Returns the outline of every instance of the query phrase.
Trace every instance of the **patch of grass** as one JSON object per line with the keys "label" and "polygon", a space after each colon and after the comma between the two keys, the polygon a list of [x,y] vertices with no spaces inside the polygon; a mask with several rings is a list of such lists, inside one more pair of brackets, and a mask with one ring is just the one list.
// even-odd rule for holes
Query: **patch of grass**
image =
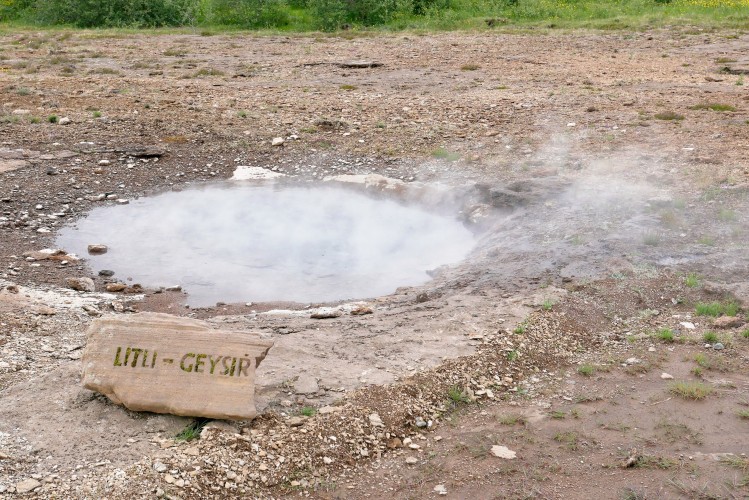
{"label": "patch of grass", "polygon": [[568,450],[573,451],[577,450],[579,445],[579,436],[576,432],[572,431],[562,432],[555,435],[553,439],[558,442],[564,445]]}
{"label": "patch of grass", "polygon": [[699,276],[695,273],[689,273],[685,278],[685,284],[687,287],[694,288],[698,287],[700,282],[699,280]]}
{"label": "patch of grass", "polygon": [[191,441],[200,437],[200,434],[204,426],[208,423],[208,419],[199,418],[192,422],[179,433],[175,437],[176,440],[181,441]]}
{"label": "patch of grass", "polygon": [[678,461],[666,457],[646,455],[639,457],[634,466],[636,468],[659,469],[670,469],[678,466]]}
{"label": "patch of grass", "polygon": [[29,120],[31,122],[29,123],[36,124],[41,123],[41,118],[35,116],[31,116]]}
{"label": "patch of grass", "polygon": [[661,340],[665,342],[670,343],[674,342],[675,338],[674,332],[671,329],[667,328],[661,328],[657,333],[657,337]]}
{"label": "patch of grass", "polygon": [[456,404],[461,404],[470,402],[470,399],[466,393],[461,389],[457,386],[452,386],[448,391],[448,397],[452,403]]}
{"label": "patch of grass", "polygon": [[518,351],[514,350],[507,352],[507,360],[510,361],[515,361],[518,357],[519,356]]}
{"label": "patch of grass", "polygon": [[654,115],[654,118],[661,120],[672,121],[680,121],[684,119],[683,115],[676,113],[672,111],[664,111]]}
{"label": "patch of grass", "polygon": [[302,408],[301,407],[300,414],[304,416],[310,417],[314,416],[317,412],[317,410],[313,407],[308,407],[306,406]]}
{"label": "patch of grass", "polygon": [[246,111],[242,110],[240,110],[237,114],[238,117],[243,118],[247,118],[248,115]]}
{"label": "patch of grass", "polygon": [[438,159],[442,159],[453,162],[460,159],[460,154],[453,152],[451,152],[444,148],[438,148],[432,152],[432,156]]}
{"label": "patch of grass", "polygon": [[701,445],[703,441],[700,434],[684,424],[664,419],[657,424],[655,428],[661,433],[666,441],[671,444],[684,441],[697,445]]}
{"label": "patch of grass", "polygon": [[717,103],[702,103],[691,107],[688,109],[695,110],[709,110],[719,112],[732,111],[730,112],[737,111],[735,107],[730,105]]}
{"label": "patch of grass", "polygon": [[747,328],[742,331],[740,335],[744,338],[747,339],[749,339],[749,328]]}
{"label": "patch of grass", "polygon": [[527,328],[527,327],[525,324],[521,323],[522,324],[518,324],[513,331],[513,333],[518,334],[523,334],[526,332]]}
{"label": "patch of grass", "polygon": [[709,236],[704,236],[697,240],[697,243],[708,246],[714,246],[715,242],[713,238]]}
{"label": "patch of grass", "polygon": [[704,342],[709,343],[714,343],[718,341],[718,337],[716,333],[714,332],[708,331],[703,334],[703,338]]}
{"label": "patch of grass", "polygon": [[188,141],[187,137],[180,135],[176,136],[166,136],[162,138],[163,141],[167,143],[174,144],[183,144],[188,142]]}
{"label": "patch of grass", "polygon": [[703,372],[702,368],[698,366],[699,367],[696,367],[692,368],[691,373],[696,377],[700,378],[703,376]]}
{"label": "patch of grass", "polygon": [[675,382],[669,385],[669,391],[675,395],[685,399],[698,400],[704,399],[712,393],[713,389],[711,386],[701,382],[687,381],[678,381],[680,382]]}
{"label": "patch of grass", "polygon": [[742,470],[744,473],[749,472],[749,458],[733,455],[731,456],[725,456],[720,459],[720,463],[732,467]]}
{"label": "patch of grass", "polygon": [[53,114],[54,115],[50,115],[47,117],[47,121],[50,123],[57,123],[59,120],[57,116]]}
{"label": "patch of grass", "polygon": [[542,304],[542,306],[543,310],[547,311],[551,311],[554,305],[554,303],[552,300],[548,299],[546,299]]}
{"label": "patch of grass", "polygon": [[97,110],[92,113],[93,118],[99,118],[103,115],[102,114],[101,112]]}
{"label": "patch of grass", "polygon": [[357,86],[348,84],[344,84],[339,87],[340,90],[348,91],[352,91],[357,89]]}
{"label": "patch of grass", "polygon": [[648,232],[643,235],[643,244],[650,246],[656,246],[660,244],[661,238],[659,234],[654,232]]}
{"label": "patch of grass", "polygon": [[720,57],[716,59],[716,63],[720,64],[724,64],[737,62],[736,59],[731,58],[727,57]]}
{"label": "patch of grass", "polygon": [[182,48],[170,48],[163,52],[163,55],[171,57],[184,57],[188,54],[187,50],[186,50]]}
{"label": "patch of grass", "polygon": [[741,419],[745,420],[749,420],[749,410],[740,410],[737,412],[737,416]]}
{"label": "patch of grass", "polygon": [[736,215],[735,211],[728,209],[721,209],[718,214],[718,218],[722,221],[727,222],[735,221],[736,219]]}
{"label": "patch of grass", "polygon": [[633,488],[628,487],[623,489],[620,495],[621,500],[646,500],[646,496],[644,492],[638,490]]}
{"label": "patch of grass", "polygon": [[194,74],[194,77],[205,77],[224,76],[225,73],[223,71],[213,68],[202,68]]}
{"label": "patch of grass", "polygon": [[550,413],[551,418],[556,419],[565,419],[566,417],[566,413],[562,411],[554,411]]}
{"label": "patch of grass", "polygon": [[695,309],[697,315],[702,316],[717,317],[722,315],[731,316],[736,316],[739,311],[739,304],[733,301],[726,301],[724,302],[716,302],[706,303],[700,302],[696,304]]}
{"label": "patch of grass", "polygon": [[710,369],[712,365],[711,361],[709,357],[703,353],[699,353],[695,355],[694,360],[701,368]]}
{"label": "patch of grass", "polygon": [[515,415],[501,415],[498,419],[500,424],[510,426],[519,425],[517,424],[525,425],[527,419],[522,415],[513,414]]}
{"label": "patch of grass", "polygon": [[577,369],[577,371],[580,375],[587,376],[591,376],[596,372],[596,368],[594,365],[590,364],[582,364],[584,365],[580,365]]}
{"label": "patch of grass", "polygon": [[480,67],[480,66],[476,64],[466,64],[461,66],[461,71],[475,71],[481,68]]}

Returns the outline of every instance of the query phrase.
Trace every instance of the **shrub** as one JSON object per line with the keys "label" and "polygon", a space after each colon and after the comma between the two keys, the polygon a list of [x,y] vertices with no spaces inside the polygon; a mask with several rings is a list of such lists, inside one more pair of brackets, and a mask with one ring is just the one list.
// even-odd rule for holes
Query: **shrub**
{"label": "shrub", "polygon": [[109,0],[105,2],[98,0],[36,0],[29,3],[27,10],[31,18],[43,24],[69,24],[80,28],[103,27],[150,27],[188,25],[194,24],[200,12],[200,0]]}
{"label": "shrub", "polygon": [[216,23],[247,28],[262,28],[281,27],[289,24],[289,17],[282,0],[213,0],[212,20]]}

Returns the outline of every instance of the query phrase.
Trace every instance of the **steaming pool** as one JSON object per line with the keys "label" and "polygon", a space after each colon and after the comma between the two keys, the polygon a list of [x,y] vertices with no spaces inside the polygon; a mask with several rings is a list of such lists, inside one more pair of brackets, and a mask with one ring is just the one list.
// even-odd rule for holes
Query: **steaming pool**
{"label": "steaming pool", "polygon": [[428,270],[463,260],[476,243],[473,234],[455,218],[431,213],[416,205],[409,205],[383,197],[373,197],[355,190],[324,186],[230,184],[226,183],[187,189],[134,200],[130,204],[95,208],[84,218],[60,231],[56,244],[83,257],[89,244],[104,244],[109,248],[106,254],[86,256],[94,273],[104,269],[114,270],[116,279],[153,287],[181,285],[188,293],[187,304],[196,307],[212,306],[217,302],[266,302],[271,301],[322,302],[371,297],[392,293],[397,287],[419,285],[429,281]]}

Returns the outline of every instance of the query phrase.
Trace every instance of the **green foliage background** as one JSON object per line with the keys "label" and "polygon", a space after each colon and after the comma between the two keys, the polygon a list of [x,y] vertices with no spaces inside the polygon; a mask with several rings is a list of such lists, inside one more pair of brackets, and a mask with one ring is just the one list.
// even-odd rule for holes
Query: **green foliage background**
{"label": "green foliage background", "polygon": [[452,29],[486,27],[489,19],[492,26],[507,24],[540,24],[546,27],[636,28],[674,24],[693,24],[749,28],[749,0],[0,0],[0,23],[45,26],[144,28],[172,26],[200,26],[298,31],[322,30],[327,31],[350,28],[382,26],[388,29]]}

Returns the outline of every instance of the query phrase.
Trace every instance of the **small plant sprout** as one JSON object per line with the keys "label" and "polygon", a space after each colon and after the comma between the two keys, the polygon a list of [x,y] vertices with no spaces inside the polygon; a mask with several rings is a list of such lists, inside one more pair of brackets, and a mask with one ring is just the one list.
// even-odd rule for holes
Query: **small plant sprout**
{"label": "small plant sprout", "polygon": [[741,336],[746,339],[749,339],[749,328],[746,328],[748,329],[744,329],[741,333]]}
{"label": "small plant sprout", "polygon": [[643,244],[650,246],[656,246],[660,244],[661,239],[659,234],[654,232],[648,232],[643,235]]}
{"label": "small plant sprout", "polygon": [[208,423],[208,419],[199,418],[194,421],[184,428],[181,432],[176,435],[176,440],[181,441],[190,441],[199,438],[202,430],[204,426]]}
{"label": "small plant sprout", "polygon": [[657,335],[659,339],[665,342],[670,343],[674,342],[675,338],[674,333],[671,329],[667,328],[663,328],[658,331]]}
{"label": "small plant sprout", "polygon": [[584,364],[579,366],[577,370],[580,375],[587,376],[591,376],[595,373],[596,369],[594,365],[588,364]]}
{"label": "small plant sprout", "polygon": [[457,386],[452,386],[448,391],[448,396],[451,401],[455,404],[467,403],[471,401],[470,400],[467,394]]}
{"label": "small plant sprout", "polygon": [[704,333],[703,338],[704,342],[709,343],[714,343],[718,341],[718,337],[716,333],[714,332],[709,331]]}
{"label": "small plant sprout", "polygon": [[545,299],[542,305],[543,310],[547,311],[551,311],[554,305],[554,303],[552,300],[548,299]]}
{"label": "small plant sprout", "polygon": [[707,397],[713,392],[713,388],[711,386],[701,382],[687,381],[673,382],[669,387],[669,392],[685,399],[697,400],[701,400]]}
{"label": "small plant sprout", "polygon": [[300,414],[307,417],[311,417],[315,415],[317,411],[314,407],[310,407],[306,406],[302,408],[301,407]]}
{"label": "small plant sprout", "polygon": [[519,354],[516,350],[512,350],[507,353],[507,357],[508,361],[514,361],[518,358]]}
{"label": "small plant sprout", "polygon": [[722,315],[731,316],[736,316],[739,311],[739,304],[733,301],[727,302],[697,303],[695,307],[696,314],[700,316],[704,316],[717,317]]}
{"label": "small plant sprout", "polygon": [[100,111],[96,110],[92,113],[93,118],[99,118],[103,115],[102,114]]}
{"label": "small plant sprout", "polygon": [[47,120],[49,123],[53,123],[53,124],[58,122],[58,118],[57,116],[53,114],[48,116]]}
{"label": "small plant sprout", "polygon": [[471,63],[469,64],[462,65],[460,69],[463,71],[474,71],[479,70],[480,66],[476,64]]}
{"label": "small plant sprout", "polygon": [[563,411],[553,411],[550,415],[552,418],[557,419],[565,419],[566,417],[566,413]]}
{"label": "small plant sprout", "polygon": [[518,324],[514,330],[513,329],[513,333],[517,334],[521,334],[525,333],[526,329],[527,329],[526,325],[522,324]]}
{"label": "small plant sprout", "polygon": [[685,284],[686,286],[691,288],[695,288],[699,286],[699,278],[697,274],[693,273],[689,273],[685,278]]}
{"label": "small plant sprout", "polygon": [[666,111],[655,114],[654,117],[659,120],[672,121],[680,121],[684,119],[683,115],[676,113],[672,111]]}

